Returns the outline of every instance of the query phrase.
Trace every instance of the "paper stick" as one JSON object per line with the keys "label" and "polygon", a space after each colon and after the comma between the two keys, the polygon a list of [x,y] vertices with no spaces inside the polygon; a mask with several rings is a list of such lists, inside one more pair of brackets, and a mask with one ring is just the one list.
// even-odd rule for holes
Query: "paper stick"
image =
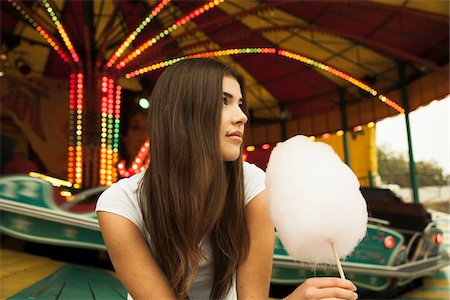
{"label": "paper stick", "polygon": [[335,249],[334,244],[333,242],[330,242],[332,249],[333,252],[336,259],[336,261],[338,268],[340,276],[342,279],[346,279],[340,262],[339,258]]}

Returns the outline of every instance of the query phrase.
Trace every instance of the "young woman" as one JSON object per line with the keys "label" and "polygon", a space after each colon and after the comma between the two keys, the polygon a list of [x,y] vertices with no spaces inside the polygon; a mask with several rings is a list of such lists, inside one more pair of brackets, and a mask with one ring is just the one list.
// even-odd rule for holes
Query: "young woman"
{"label": "young woman", "polygon": [[[97,209],[101,229],[109,254],[118,276],[133,299],[261,299],[268,298],[274,242],[274,230],[265,200],[264,172],[256,166],[241,162],[241,152],[246,116],[245,82],[240,74],[219,62],[208,59],[194,59],[181,61],[167,68],[156,83],[151,97],[152,105],[149,111],[149,123],[151,146],[150,153],[151,163],[145,174],[141,173],[113,184],[98,200]],[[351,282],[337,278],[315,278],[307,280],[288,297],[294,299],[356,299],[355,288]]]}

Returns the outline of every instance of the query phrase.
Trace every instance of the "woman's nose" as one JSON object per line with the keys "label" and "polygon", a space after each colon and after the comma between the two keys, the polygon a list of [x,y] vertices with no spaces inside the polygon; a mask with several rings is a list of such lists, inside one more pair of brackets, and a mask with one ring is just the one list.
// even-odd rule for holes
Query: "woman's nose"
{"label": "woman's nose", "polygon": [[233,121],[234,119],[235,123],[245,124],[248,120],[248,119],[247,115],[243,112],[240,106],[237,106],[237,107],[234,112],[234,116]]}

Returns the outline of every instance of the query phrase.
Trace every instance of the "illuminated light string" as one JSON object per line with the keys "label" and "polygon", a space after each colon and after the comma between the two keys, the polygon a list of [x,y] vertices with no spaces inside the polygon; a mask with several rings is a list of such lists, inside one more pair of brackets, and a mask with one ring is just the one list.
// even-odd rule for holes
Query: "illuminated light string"
{"label": "illuminated light string", "polygon": [[119,136],[120,116],[121,86],[115,84],[115,80],[104,75],[101,80],[101,125],[100,154],[100,167],[99,171],[100,185],[109,185],[117,180],[117,171],[115,167],[118,160],[118,146]]}
{"label": "illuminated light string", "polygon": [[[215,0],[207,3],[199,7],[177,21],[172,25],[168,27],[164,30],[151,39],[148,40],[142,44],[125,58],[116,65],[116,69],[121,69],[130,62],[140,55],[150,47],[157,43],[161,39],[167,36],[174,31],[183,26],[188,22],[194,19],[198,16],[204,13],[215,6],[217,6],[224,2],[224,0]],[[111,67],[113,65],[108,62],[107,67]]]}
{"label": "illuminated light string", "polygon": [[130,46],[132,42],[143,30],[151,21],[154,17],[156,17],[159,13],[171,0],[162,0],[151,12],[141,23],[126,39],[119,47],[118,49],[109,60],[106,65],[109,68],[113,66],[117,59],[121,57],[125,50]]}
{"label": "illuminated light string", "polygon": [[264,144],[260,147],[262,148],[260,149],[267,150],[271,148],[270,144]]}
{"label": "illuminated light string", "polygon": [[378,99],[394,109],[400,113],[405,113],[405,110],[395,102],[383,95],[378,93],[376,90],[355,78],[339,70],[301,55],[284,50],[278,50],[274,48],[241,48],[237,49],[231,49],[212,51],[185,56],[180,57],[157,63],[144,67],[140,68],[125,75],[127,79],[152,71],[169,66],[181,60],[192,58],[217,57],[230,55],[251,54],[274,54],[296,60],[301,62],[328,72],[348,82],[369,93],[374,97],[378,96]]}
{"label": "illuminated light string", "polygon": [[76,110],[76,91],[75,87],[76,83],[76,74],[72,73],[69,80],[69,136],[68,159],[68,181],[74,183],[75,177],[75,142],[74,135],[76,131],[76,117],[77,119]]}
{"label": "illuminated light string", "polygon": [[60,194],[61,196],[66,197],[66,201],[70,201],[74,200],[74,197],[72,197],[72,193],[69,191],[61,191]]}
{"label": "illuminated light string", "polygon": [[83,173],[83,151],[82,147],[83,121],[83,113],[84,91],[84,76],[81,72],[76,75],[76,87],[75,85],[76,93],[76,98],[75,105],[77,121],[76,122],[75,134],[76,138],[75,147],[75,177],[74,181],[76,185],[81,185],[83,180],[82,171]]}
{"label": "illuminated light string", "polygon": [[30,24],[37,30],[40,35],[44,38],[63,60],[65,63],[69,62],[69,58],[64,53],[58,44],[58,43],[53,40],[50,36],[28,13],[25,9],[20,6],[17,2],[12,0],[8,0],[8,1],[12,6],[16,8],[25,19]]}
{"label": "illuminated light string", "polygon": [[148,139],[141,147],[137,155],[132,163],[130,168],[126,169],[126,164],[124,160],[123,160],[118,164],[117,168],[119,173],[121,177],[128,177],[140,172],[144,171],[148,168],[150,161],[149,155],[150,143]]}
{"label": "illuminated light string", "polygon": [[[150,161],[149,155],[150,143],[148,139],[141,147],[130,168],[126,169],[125,162],[124,160],[120,161],[117,166],[118,171],[121,177],[128,177],[140,172],[144,171],[148,168]],[[245,148],[246,152],[242,154],[242,160],[247,161],[249,156],[249,152],[253,152],[256,150],[256,146],[252,145],[249,145]],[[262,150],[270,150],[271,148],[279,146],[283,142],[278,142],[273,146],[266,143],[260,146]],[[352,129],[356,132],[360,131],[363,129],[361,125],[357,125]],[[325,133],[320,136],[325,139],[331,137],[331,133]],[[341,136],[344,134],[344,130],[338,130],[335,135]],[[375,126],[374,122],[366,123],[367,127],[371,128]],[[314,141],[316,140],[316,136],[309,136],[310,139]]]}
{"label": "illuminated light string", "polygon": [[[117,85],[115,93],[115,102],[114,117],[113,150],[113,157],[112,166],[115,166],[119,159],[119,143],[120,121],[120,116],[121,94],[121,89],[122,89],[120,85]],[[117,171],[114,167],[113,171],[113,175],[112,180],[113,182],[117,181],[118,177]]]}
{"label": "illuminated light string", "polygon": [[373,96],[375,96],[379,93],[367,85],[360,81],[343,72],[332,67],[324,64],[303,56],[288,51],[282,50],[278,50],[278,55],[293,59],[315,67],[328,72],[347,81],[371,94]]}
{"label": "illuminated light string", "polygon": [[404,109],[396,103],[383,95],[380,94],[378,97],[381,101],[385,103],[389,106],[393,107],[393,108],[403,114],[405,113]]}
{"label": "illuminated light string", "polygon": [[[403,114],[404,110],[403,108],[385,96],[380,94],[376,91],[367,85],[348,75],[343,72],[323,64],[299,55],[295,56],[290,52],[282,52],[273,48],[244,48],[242,49],[231,49],[214,51],[176,58],[162,62],[157,63],[147,66],[126,74],[125,76],[127,79],[155,70],[166,67],[184,59],[206,57],[214,57],[228,55],[260,53],[272,54],[277,53],[277,54],[301,61],[329,72],[365,90],[374,96],[378,96],[379,99]],[[146,163],[142,164],[144,157],[148,154],[149,148],[149,142],[147,141],[142,147],[138,155],[132,165],[127,171],[125,168],[125,162],[121,161],[118,165],[119,174],[123,177],[127,177],[144,170],[148,165],[150,160],[148,158]],[[256,148],[253,144],[246,147],[247,153],[243,153],[242,156],[243,161],[248,160],[248,152],[252,152],[256,150]],[[353,128],[356,133],[362,130],[362,125],[358,125]],[[264,144],[260,147],[264,150],[270,149],[270,144]],[[325,133],[320,136],[323,138],[327,138],[331,137],[331,133]],[[342,136],[345,132],[339,129],[336,133],[337,136]],[[370,122],[365,125],[370,128],[375,126],[375,122]],[[316,141],[316,136],[309,136],[310,140]],[[436,102],[436,100],[430,101],[430,105]],[[275,147],[282,143],[280,142],[276,142]]]}
{"label": "illuminated light string", "polygon": [[70,133],[69,137],[68,158],[68,181],[74,183],[74,186],[80,186],[82,183],[82,118],[83,108],[84,86],[84,78],[82,72],[77,74],[70,74],[69,108],[69,127]]}
{"label": "illuminated light string", "polygon": [[53,186],[58,187],[64,186],[65,187],[72,187],[72,183],[68,181],[63,180],[53,177],[45,175],[40,173],[34,172],[29,172],[28,174],[30,177],[43,179],[44,180],[52,184]]}
{"label": "illuminated light string", "polygon": [[114,110],[115,90],[114,81],[111,77],[108,80],[107,104],[107,148],[106,157],[107,161],[106,176],[106,184],[108,185],[112,183],[113,163],[112,165],[113,159],[113,152],[112,145],[113,135],[114,127],[113,129],[114,121]]}
{"label": "illuminated light string", "polygon": [[74,163],[75,159],[75,146],[71,145],[69,145],[68,150],[68,181],[74,183],[75,181],[75,167]]}
{"label": "illuminated light string", "polygon": [[53,9],[50,4],[47,0],[41,0],[44,5],[48,14],[55,25],[59,33],[70,53],[74,61],[75,62],[79,62],[79,58],[67,34],[63,26],[58,19]]}
{"label": "illuminated light string", "polygon": [[100,167],[99,171],[100,183],[102,185],[106,185],[106,172],[107,160],[106,156],[107,146],[107,103],[108,81],[108,77],[104,76],[102,77],[101,90],[101,126],[100,161]]}
{"label": "illuminated light string", "polygon": [[[247,145],[245,149],[247,153],[249,152],[253,152],[257,149],[255,145]],[[268,150],[272,148],[270,144],[265,143],[259,147],[263,150]],[[353,127],[353,131],[355,132],[359,132],[363,130],[363,126],[362,125],[358,125]],[[320,138],[325,139],[330,138],[332,135],[329,133],[323,133],[320,137]],[[373,128],[375,126],[375,122],[370,122],[365,125],[369,128]],[[338,136],[342,136],[345,132],[343,130],[339,130],[334,133]],[[318,138],[315,136],[310,136],[307,138],[309,138],[314,141]],[[277,142],[273,147],[275,147],[279,146],[282,142]]]}
{"label": "illuminated light string", "polygon": [[243,48],[241,49],[232,49],[213,51],[207,52],[186,56],[184,56],[153,64],[136,70],[125,75],[127,79],[144,74],[145,73],[169,66],[179,61],[192,58],[196,58],[215,57],[232,55],[245,54],[257,54],[261,53],[272,54],[276,53],[276,49],[272,48]]}

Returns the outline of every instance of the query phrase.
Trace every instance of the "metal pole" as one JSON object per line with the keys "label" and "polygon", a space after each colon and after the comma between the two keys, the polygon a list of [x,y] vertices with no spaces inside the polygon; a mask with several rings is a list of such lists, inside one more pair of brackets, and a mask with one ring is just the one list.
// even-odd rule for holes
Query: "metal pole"
{"label": "metal pole", "polygon": [[280,123],[281,137],[281,141],[285,141],[287,139],[286,128],[287,110],[284,105],[280,103],[279,107],[280,111]]}
{"label": "metal pole", "polygon": [[417,181],[415,163],[413,154],[413,150],[410,125],[409,116],[409,106],[405,72],[406,67],[405,63],[402,62],[398,64],[399,84],[401,91],[401,98],[405,111],[405,118],[407,135],[408,145],[409,162],[410,172],[410,177],[412,190],[412,194],[414,203],[419,203],[419,197]]}
{"label": "metal pole", "polygon": [[375,183],[374,178],[372,171],[373,170],[369,170],[368,172],[369,184],[370,187],[375,187]]}
{"label": "metal pole", "polygon": [[343,139],[344,153],[345,163],[350,167],[351,167],[349,150],[348,141],[347,130],[348,132],[347,123],[346,107],[345,100],[345,88],[340,87],[338,91],[339,91],[339,105],[341,116],[341,122],[342,130],[344,131],[343,135]]}

